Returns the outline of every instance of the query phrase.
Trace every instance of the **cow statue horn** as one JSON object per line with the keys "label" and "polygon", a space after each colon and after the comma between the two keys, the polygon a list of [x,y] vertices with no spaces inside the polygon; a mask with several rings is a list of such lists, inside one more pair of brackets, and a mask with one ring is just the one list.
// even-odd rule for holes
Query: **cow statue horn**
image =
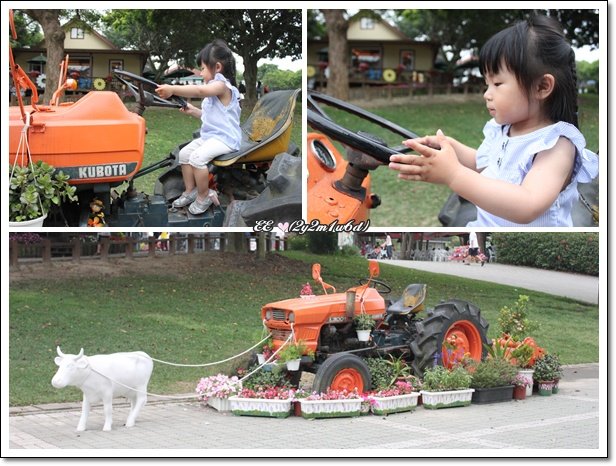
{"label": "cow statue horn", "polygon": [[84,350],[82,347],[79,353],[76,357],[76,359],[81,358],[84,354]]}
{"label": "cow statue horn", "polygon": [[61,351],[60,346],[57,346],[57,352],[58,356],[63,357],[65,356],[63,352]]}

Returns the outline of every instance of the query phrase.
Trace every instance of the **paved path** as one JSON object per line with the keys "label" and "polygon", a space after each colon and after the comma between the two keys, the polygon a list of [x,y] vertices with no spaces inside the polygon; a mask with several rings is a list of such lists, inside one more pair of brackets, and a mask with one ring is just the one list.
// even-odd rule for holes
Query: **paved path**
{"label": "paved path", "polygon": [[[548,397],[534,395],[524,400],[433,411],[418,407],[414,412],[396,414],[385,417],[371,415],[354,418],[307,420],[300,417],[281,419],[238,417],[228,413],[220,413],[197,402],[167,402],[149,403],[143,409],[134,428],[128,429],[122,426],[128,412],[126,405],[117,406],[114,411],[115,424],[111,432],[102,432],[103,418],[102,407],[94,407],[90,415],[87,432],[75,433],[80,411],[78,404],[38,406],[12,410],[9,420],[9,450],[4,450],[4,435],[2,456],[66,456],[70,455],[81,456],[236,456],[274,456],[284,453],[293,457],[346,456],[441,456],[446,452],[433,450],[479,449],[485,454],[496,456],[519,456],[526,449],[531,456],[606,456],[607,406],[600,406],[599,393],[607,387],[599,382],[599,364],[567,366],[559,394]],[[48,449],[63,449],[54,452]]]}
{"label": "paved path", "polygon": [[522,267],[493,263],[486,264],[482,267],[478,264],[465,265],[459,262],[445,262],[398,260],[389,260],[381,262],[424,271],[451,275],[503,284],[570,298],[598,305],[599,291],[599,278],[586,275],[552,271],[526,267]]}

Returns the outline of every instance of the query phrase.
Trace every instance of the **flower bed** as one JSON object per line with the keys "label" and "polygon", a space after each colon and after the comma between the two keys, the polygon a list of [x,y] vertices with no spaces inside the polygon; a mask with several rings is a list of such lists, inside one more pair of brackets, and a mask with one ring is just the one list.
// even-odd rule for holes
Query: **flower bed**
{"label": "flower bed", "polygon": [[291,411],[291,399],[282,400],[277,399],[244,398],[237,396],[229,397],[230,409],[234,415],[245,416],[272,417],[281,418],[285,418],[289,416]]}
{"label": "flower bed", "polygon": [[236,415],[285,418],[289,416],[293,399],[293,391],[286,388],[278,387],[267,387],[255,390],[246,388],[241,390],[237,396],[233,396],[229,398],[231,412]]}
{"label": "flower bed", "polygon": [[360,415],[361,409],[362,397],[355,391],[349,392],[345,390],[340,391],[330,390],[324,393],[314,393],[305,398],[300,398],[301,409],[302,417],[307,419],[318,418],[351,417]]}
{"label": "flower bed", "polygon": [[435,409],[455,407],[461,407],[470,405],[474,389],[466,389],[464,390],[458,390],[435,392],[425,391],[421,391],[422,398],[424,407],[428,409]]}
{"label": "flower bed", "polygon": [[385,415],[402,412],[411,411],[416,408],[420,394],[416,392],[414,393],[384,397],[372,396],[373,403],[371,407],[372,412],[377,415]]}
{"label": "flower bed", "polygon": [[306,419],[319,418],[353,417],[360,415],[362,399],[326,400],[315,400],[303,399],[300,400],[302,417]]}

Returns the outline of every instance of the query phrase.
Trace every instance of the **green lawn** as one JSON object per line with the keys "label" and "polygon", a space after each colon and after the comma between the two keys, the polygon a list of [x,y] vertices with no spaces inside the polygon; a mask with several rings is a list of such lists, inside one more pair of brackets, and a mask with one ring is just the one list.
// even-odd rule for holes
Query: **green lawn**
{"label": "green lawn", "polygon": [[[310,267],[313,262],[321,262],[323,279],[341,291],[356,284],[358,279],[367,276],[367,261],[358,257],[315,256],[299,252],[288,252],[283,255],[271,254],[261,264],[251,255],[210,253],[187,256],[135,259],[133,268],[119,275],[118,264],[110,266],[117,273],[89,272],[85,281],[81,274],[60,279],[64,265],[59,263],[48,273],[35,279],[11,283],[9,299],[9,401],[11,406],[74,400],[80,399],[80,392],[73,388],[57,390],[49,383],[57,368],[53,362],[58,344],[67,353],[77,353],[82,346],[88,354],[141,350],[158,359],[191,364],[217,361],[239,353],[259,341],[262,334],[259,309],[265,303],[298,295],[302,285],[311,280]],[[505,305],[512,305],[521,292],[530,296],[532,318],[542,323],[535,336],[540,344],[560,355],[564,363],[598,362],[598,307],[567,299],[495,284],[399,268],[382,263],[380,278],[393,287],[392,296],[399,296],[407,284],[417,282],[428,283],[428,304],[432,306],[441,300],[455,297],[476,303],[491,326],[489,336],[496,337],[498,310]],[[192,392],[200,376],[231,369],[233,363],[206,369],[170,367],[156,363],[149,389],[152,393]]]}
{"label": "green lawn", "polygon": [[[482,98],[478,96],[464,101],[458,100],[407,100],[404,105],[397,105],[394,99],[391,105],[368,110],[422,136],[435,133],[440,127],[446,135],[451,136],[472,147],[478,147],[483,139],[483,127],[489,118]],[[437,216],[450,191],[447,187],[419,182],[399,181],[394,172],[384,166],[372,172],[373,191],[381,197],[382,205],[371,212],[371,226],[441,226]],[[579,118],[581,130],[585,136],[589,150],[598,151],[599,143],[598,97],[594,95],[580,96]],[[401,138],[382,129],[366,123],[355,118],[327,108],[327,112],[339,123],[351,129],[371,132],[383,138],[391,145],[400,145]]]}

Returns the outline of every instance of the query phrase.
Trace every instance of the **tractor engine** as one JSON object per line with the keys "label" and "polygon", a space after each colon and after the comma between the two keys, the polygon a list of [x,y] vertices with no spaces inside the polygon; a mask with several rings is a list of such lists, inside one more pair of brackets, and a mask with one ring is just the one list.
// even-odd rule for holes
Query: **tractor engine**
{"label": "tractor engine", "polygon": [[416,323],[421,319],[415,318],[415,314],[407,315],[391,314],[387,314],[381,326],[372,332],[372,336],[374,344],[379,347],[390,347],[409,346],[412,341],[416,339],[417,335]]}

